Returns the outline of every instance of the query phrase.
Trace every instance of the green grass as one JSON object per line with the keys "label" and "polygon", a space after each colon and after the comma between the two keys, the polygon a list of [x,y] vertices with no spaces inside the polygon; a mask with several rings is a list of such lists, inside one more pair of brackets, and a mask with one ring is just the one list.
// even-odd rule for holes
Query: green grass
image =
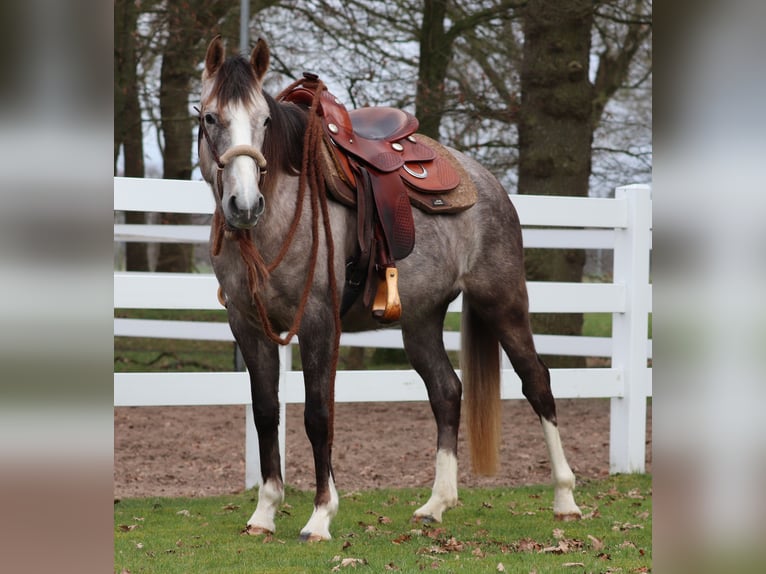
{"label": "green grass", "polygon": [[341,494],[341,508],[332,526],[333,540],[312,544],[298,542],[298,533],[311,514],[313,493],[289,489],[276,519],[277,531],[273,537],[251,537],[241,533],[256,504],[256,491],[210,498],[169,498],[123,499],[114,505],[115,572],[145,573],[301,573],[361,570],[367,572],[436,570],[442,572],[496,572],[500,563],[506,572],[522,573],[585,572],[650,572],[652,567],[652,512],[651,477],[647,475],[620,475],[597,481],[582,481],[575,494],[585,518],[580,522],[554,522],[551,511],[552,491],[547,485],[508,489],[462,489],[460,506],[446,513],[442,524],[427,525],[411,523],[410,514],[429,497],[428,489],[380,490]]}

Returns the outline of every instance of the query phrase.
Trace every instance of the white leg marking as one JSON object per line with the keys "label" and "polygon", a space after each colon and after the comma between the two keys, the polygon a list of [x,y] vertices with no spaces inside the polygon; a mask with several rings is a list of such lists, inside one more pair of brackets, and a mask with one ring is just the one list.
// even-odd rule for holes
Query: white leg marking
{"label": "white leg marking", "polygon": [[326,504],[321,506],[315,506],[312,515],[306,525],[301,531],[301,539],[309,541],[330,540],[331,536],[329,529],[332,518],[337,514],[339,503],[339,499],[332,476],[329,478],[330,501]]}
{"label": "white leg marking", "polygon": [[415,511],[413,519],[418,520],[430,520],[441,523],[443,511],[455,506],[458,501],[457,472],[458,467],[457,458],[451,451],[439,450],[436,456],[436,473],[431,496],[426,504]]}
{"label": "white leg marking", "polygon": [[558,428],[552,423],[541,417],[543,432],[550,459],[554,489],[554,502],[553,507],[555,519],[572,520],[580,518],[582,514],[574,499],[573,492],[575,484],[575,477],[569,466],[565,457]]}
{"label": "white leg marking", "polygon": [[283,485],[279,482],[270,478],[260,487],[258,495],[258,503],[255,511],[247,523],[247,532],[254,535],[275,532],[275,524],[274,519],[277,509],[284,499],[284,492]]}

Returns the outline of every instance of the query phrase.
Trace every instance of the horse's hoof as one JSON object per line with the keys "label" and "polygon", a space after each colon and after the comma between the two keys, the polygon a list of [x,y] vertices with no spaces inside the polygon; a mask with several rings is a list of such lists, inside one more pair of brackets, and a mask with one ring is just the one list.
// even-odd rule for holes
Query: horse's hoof
{"label": "horse's hoof", "polygon": [[301,532],[299,539],[302,542],[308,542],[310,543],[321,542],[327,539],[318,534],[309,532]]}
{"label": "horse's hoof", "polygon": [[580,520],[582,517],[582,512],[577,513],[573,512],[571,513],[554,513],[554,519],[557,521],[562,521],[567,522]]}
{"label": "horse's hoof", "polygon": [[252,536],[271,535],[273,534],[273,532],[265,528],[259,526],[253,525],[247,525],[246,530],[245,528],[245,533]]}
{"label": "horse's hoof", "polygon": [[417,523],[430,524],[438,522],[432,515],[413,515],[411,520],[413,523]]}

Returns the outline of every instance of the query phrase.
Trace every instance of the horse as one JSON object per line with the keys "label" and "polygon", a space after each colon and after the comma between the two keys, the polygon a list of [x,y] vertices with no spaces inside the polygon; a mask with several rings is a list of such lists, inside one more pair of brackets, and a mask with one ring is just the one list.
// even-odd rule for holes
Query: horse
{"label": "horse", "polygon": [[[245,528],[250,535],[275,533],[275,514],[285,498],[278,440],[279,409],[278,392],[279,371],[278,346],[297,333],[305,385],[304,424],[313,451],[316,483],[313,511],[299,537],[306,542],[331,539],[330,525],[340,506],[331,459],[333,434],[334,382],[340,332],[380,329],[381,325],[359,299],[340,317],[339,307],[348,261],[356,247],[357,217],[355,210],[314,190],[309,172],[316,163],[314,144],[306,137],[310,111],[303,106],[278,100],[262,90],[271,55],[266,41],[259,39],[250,54],[226,57],[222,38],[216,35],[207,48],[202,74],[199,113],[199,160],[202,176],[211,185],[216,205],[211,232],[211,259],[230,326],[249,372],[253,411],[259,442],[262,481],[255,510]],[[424,382],[437,428],[434,483],[428,501],[414,511],[413,521],[442,522],[444,512],[458,503],[458,431],[464,394],[473,470],[486,475],[496,471],[500,423],[500,344],[521,381],[522,390],[540,421],[550,460],[554,493],[553,510],[555,519],[568,520],[582,517],[573,495],[575,477],[566,460],[559,433],[549,371],[535,350],[530,324],[519,218],[506,191],[489,171],[464,154],[447,147],[479,190],[474,207],[452,215],[432,215],[413,209],[416,238],[413,251],[397,263],[402,312],[398,320],[408,360]],[[449,303],[462,293],[460,379],[453,369],[443,343],[443,325]]]}

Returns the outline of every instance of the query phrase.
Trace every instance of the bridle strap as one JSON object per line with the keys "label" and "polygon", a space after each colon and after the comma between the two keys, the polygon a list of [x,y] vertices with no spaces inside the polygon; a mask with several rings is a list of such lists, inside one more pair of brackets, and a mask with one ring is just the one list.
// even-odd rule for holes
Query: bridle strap
{"label": "bridle strap", "polygon": [[[208,147],[220,171],[226,166],[221,161],[211,137],[205,125],[204,119],[201,110],[195,106],[194,108],[198,113],[199,128],[201,133],[208,145]],[[198,138],[198,144],[201,144],[201,138]]]}
{"label": "bridle strap", "polygon": [[263,185],[264,178],[267,173],[267,161],[260,150],[251,145],[237,145],[227,149],[220,157],[205,124],[201,110],[195,106],[194,110],[198,111],[198,117],[200,133],[202,137],[198,137],[198,146],[202,147],[200,144],[203,136],[217,166],[217,192],[219,199],[223,199],[223,186],[222,175],[225,167],[234,157],[245,155],[251,157],[256,163],[259,169],[259,187]]}
{"label": "bridle strap", "polygon": [[226,165],[235,157],[245,155],[254,159],[259,168],[261,174],[265,174],[267,163],[265,158],[261,152],[253,146],[245,145],[238,145],[227,149],[219,159],[220,164]]}

